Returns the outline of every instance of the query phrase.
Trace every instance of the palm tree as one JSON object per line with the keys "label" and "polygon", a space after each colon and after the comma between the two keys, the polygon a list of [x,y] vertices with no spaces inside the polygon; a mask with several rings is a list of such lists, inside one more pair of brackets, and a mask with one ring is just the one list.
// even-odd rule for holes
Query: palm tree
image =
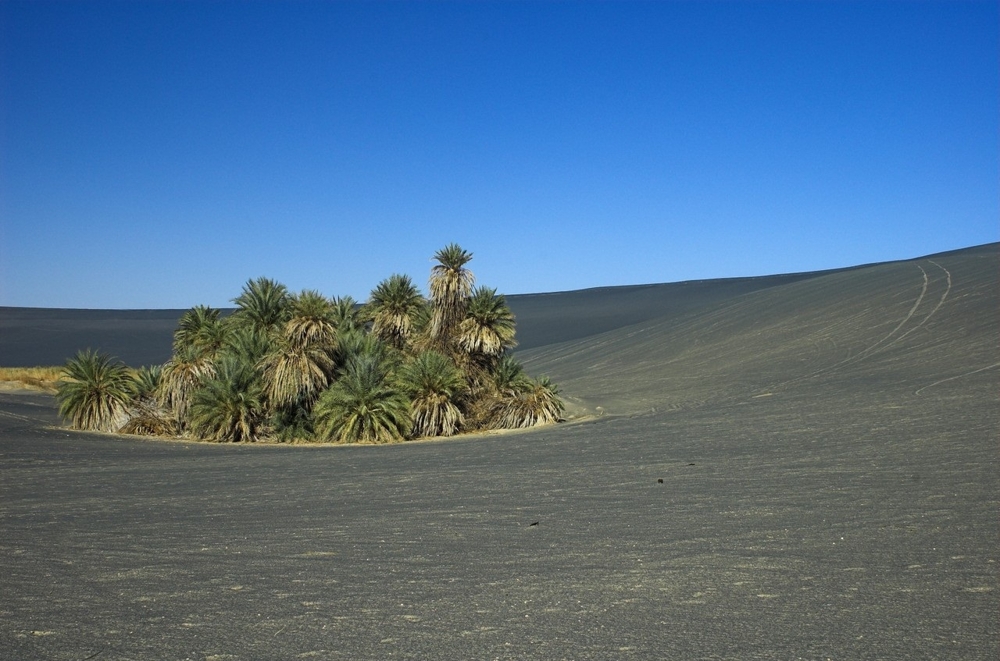
{"label": "palm tree", "polygon": [[524,372],[521,364],[511,354],[505,354],[483,366],[469,362],[464,366],[469,389],[466,406],[466,426],[475,429],[486,429],[495,427],[495,421],[499,404],[505,401],[511,401],[530,387],[531,380]]}
{"label": "palm tree", "polygon": [[403,366],[398,375],[399,383],[411,400],[412,436],[417,437],[450,436],[458,432],[464,421],[464,416],[454,401],[467,389],[463,374],[446,356],[434,351],[423,351]]}
{"label": "palm tree", "polygon": [[430,326],[430,338],[439,345],[447,346],[456,326],[461,322],[465,315],[467,300],[471,294],[474,283],[474,274],[464,267],[472,258],[472,254],[466,251],[456,244],[452,243],[437,252],[433,258],[439,263],[432,268],[429,284],[432,306],[432,316]]}
{"label": "palm tree", "polygon": [[461,349],[472,356],[478,355],[496,359],[516,345],[515,337],[515,318],[508,306],[503,295],[498,295],[495,289],[486,287],[477,287],[469,300],[465,319],[460,324],[458,330],[458,344]]}
{"label": "palm tree", "polygon": [[319,394],[328,384],[334,368],[333,354],[338,341],[334,304],[317,292],[308,290],[289,298],[289,316],[279,336],[271,342],[271,348],[261,359],[259,364],[264,380],[265,395],[270,409],[301,407],[308,411]]}
{"label": "palm tree", "polygon": [[[263,330],[253,325],[245,324],[237,321],[232,323],[226,335],[226,340],[220,353],[221,356],[230,356],[249,366],[256,368],[267,354],[273,351],[275,347],[275,335],[267,330]],[[233,319],[235,315],[228,318]]]}
{"label": "palm tree", "polygon": [[339,367],[344,368],[355,358],[361,356],[369,356],[375,358],[387,372],[393,372],[402,360],[402,354],[398,350],[382,341],[376,336],[359,329],[355,329],[339,335],[337,348],[334,354],[335,362]]}
{"label": "palm tree", "polygon": [[314,418],[317,438],[338,442],[385,443],[402,441],[410,429],[409,404],[405,396],[390,383],[389,374],[384,363],[375,356],[362,354],[351,359],[340,378],[323,393],[314,408]]}
{"label": "palm tree", "polygon": [[492,406],[492,426],[497,428],[512,429],[529,427],[556,422],[560,419],[565,406],[558,394],[559,390],[546,376],[539,379],[523,382],[512,392],[508,392],[497,399]]}
{"label": "palm tree", "polygon": [[315,346],[331,348],[336,344],[338,319],[335,304],[318,292],[311,290],[305,290],[299,294],[290,296],[288,306],[288,319],[284,328],[284,337],[287,342],[295,346]]}
{"label": "palm tree", "polygon": [[60,404],[60,415],[71,420],[72,426],[77,429],[115,432],[126,421],[127,410],[132,398],[132,379],[126,366],[105,354],[88,350],[80,352],[66,363],[62,372],[63,378],[58,387],[57,398]]}
{"label": "palm tree", "polygon": [[132,376],[133,399],[138,400],[154,398],[162,377],[162,365],[141,366]]}
{"label": "palm tree", "polygon": [[171,412],[180,429],[184,430],[190,408],[192,395],[204,379],[215,376],[216,370],[212,357],[204,353],[196,346],[192,344],[180,346],[163,367],[157,390],[157,399],[159,404]]}
{"label": "palm tree", "polygon": [[363,325],[359,315],[359,305],[351,296],[335,297],[333,300],[335,326],[339,332],[346,332],[360,329]]}
{"label": "palm tree", "polygon": [[192,308],[183,314],[174,333],[173,347],[175,351],[187,346],[193,346],[203,354],[214,355],[222,346],[225,335],[225,330],[220,315],[220,310],[206,306],[200,305]]}
{"label": "palm tree", "polygon": [[241,295],[232,300],[239,307],[232,317],[242,324],[247,324],[259,331],[268,332],[286,320],[289,295],[286,286],[264,277],[249,281],[244,285]]}
{"label": "palm tree", "polygon": [[372,321],[372,333],[383,341],[401,350],[408,345],[414,326],[414,321],[425,303],[424,299],[410,278],[405,275],[394,274],[380,283],[372,292],[363,312],[364,318]]}
{"label": "palm tree", "polygon": [[334,367],[334,361],[328,349],[320,344],[296,344],[285,338],[269,353],[261,360],[261,368],[264,380],[264,391],[271,408],[287,407],[297,404],[309,408],[323,389],[327,386]]}
{"label": "palm tree", "polygon": [[195,392],[191,406],[191,429],[196,436],[208,440],[224,442],[245,442],[258,440],[265,430],[265,413],[263,407],[262,388],[258,373],[251,366],[231,354],[220,359],[216,376],[205,380]]}
{"label": "palm tree", "polygon": [[132,399],[127,411],[127,421],[119,428],[120,433],[163,436],[175,434],[177,427],[176,421],[172,420],[170,413],[161,406],[156,399],[162,376],[162,366],[156,365],[141,368],[132,374]]}

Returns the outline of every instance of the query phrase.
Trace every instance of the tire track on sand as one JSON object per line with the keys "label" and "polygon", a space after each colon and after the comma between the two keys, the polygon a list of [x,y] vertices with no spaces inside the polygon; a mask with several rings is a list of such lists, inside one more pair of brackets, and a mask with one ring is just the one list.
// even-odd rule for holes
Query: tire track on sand
{"label": "tire track on sand", "polygon": [[1000,367],[1000,363],[994,363],[994,364],[954,376],[939,380],[928,385],[922,387],[915,391],[914,395],[920,395],[923,391],[941,384],[975,374],[981,372]]}
{"label": "tire track on sand", "polygon": [[[921,327],[937,313],[946,300],[952,289],[952,280],[951,273],[941,265],[931,260],[927,260],[943,271],[946,277],[946,288],[940,299],[934,308],[917,324],[878,350],[883,351],[889,347],[897,343]],[[867,353],[859,354],[859,358],[866,357],[875,352],[871,348]],[[926,290],[926,272],[925,274],[925,292]]]}
{"label": "tire track on sand", "polygon": [[[900,322],[886,335],[876,342],[863,349],[855,355],[851,355],[836,363],[801,376],[771,386],[771,390],[784,387],[820,376],[839,369],[849,364],[854,363],[872,355],[880,348],[884,349],[888,345],[882,346],[891,339],[890,345],[902,338],[893,339],[896,335],[914,316],[926,297],[930,283],[930,279],[925,269],[921,265],[916,265],[922,276],[921,289],[910,309]],[[945,293],[945,298],[951,286],[950,273],[948,275],[948,287]],[[943,298],[931,313],[936,312],[943,302]],[[930,315],[919,324],[922,325]],[[911,328],[904,336],[913,330]],[[836,344],[835,340],[829,339]]]}

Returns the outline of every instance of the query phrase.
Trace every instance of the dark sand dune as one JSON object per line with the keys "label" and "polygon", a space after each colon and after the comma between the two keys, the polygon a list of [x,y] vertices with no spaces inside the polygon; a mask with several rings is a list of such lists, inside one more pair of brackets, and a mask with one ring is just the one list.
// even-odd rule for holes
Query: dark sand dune
{"label": "dark sand dune", "polygon": [[1000,270],[997,246],[831,273],[716,301],[711,305],[675,315],[666,315],[598,334],[522,352],[530,370],[549,374],[567,393],[588,403],[626,412],[646,411],[654,407],[684,408],[709,402],[796,391],[843,382],[921,389],[936,381],[974,372],[996,362],[1000,309],[997,286]]}
{"label": "dark sand dune", "polygon": [[[602,288],[558,293],[509,296],[508,301],[518,320],[518,342],[521,350],[572,340],[657,318],[687,313],[742,294],[821,275],[809,273],[760,277]],[[88,348],[108,353],[135,367],[163,363],[170,358],[172,335],[184,310],[97,310],[0,307],[0,366],[19,367],[61,365],[80,350]]]}
{"label": "dark sand dune", "polygon": [[[115,438],[56,429],[51,397],[0,392],[0,658],[20,659],[1000,659],[1000,521],[1000,405],[1000,249],[993,245],[945,255],[793,279],[770,287],[720,294],[676,303],[681,284],[628,289],[621,327],[614,320],[614,289],[534,297],[518,311],[527,330],[533,304],[545,314],[522,353],[532,372],[550,372],[581,412],[605,415],[534,432],[375,448],[223,446]],[[580,329],[588,299],[598,312],[588,334]],[[560,296],[566,303],[567,332],[556,325]]]}
{"label": "dark sand dune", "polygon": [[63,364],[80,350],[89,349],[99,350],[117,357],[132,366],[161,364],[170,358],[173,333],[183,310],[96,310],[0,307],[0,366],[9,367],[52,366]]}

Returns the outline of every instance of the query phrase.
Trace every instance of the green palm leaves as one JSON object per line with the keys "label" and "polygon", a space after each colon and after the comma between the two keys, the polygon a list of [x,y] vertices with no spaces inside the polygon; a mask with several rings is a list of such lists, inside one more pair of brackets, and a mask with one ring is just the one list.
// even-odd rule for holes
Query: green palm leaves
{"label": "green palm leaves", "polygon": [[285,321],[289,294],[285,286],[272,280],[262,277],[255,280],[249,281],[244,287],[241,295],[232,300],[238,308],[234,316],[240,323],[245,323],[259,331],[268,331]]}
{"label": "green palm leaves", "polygon": [[468,389],[464,375],[447,357],[434,351],[424,351],[405,364],[400,371],[398,379],[402,388],[411,399],[412,435],[418,437],[451,436],[458,432],[464,421],[464,416],[455,400]]}
{"label": "green palm leaves", "polygon": [[471,294],[474,283],[474,274],[464,267],[472,258],[472,254],[466,251],[456,244],[450,244],[435,254],[434,258],[438,263],[432,269],[429,285],[431,297],[432,311],[429,333],[431,340],[440,343],[446,343],[453,334],[454,329],[461,321],[464,316],[468,299]]}
{"label": "green palm leaves", "polygon": [[376,356],[362,354],[351,359],[340,378],[321,396],[314,411],[317,436],[323,440],[345,443],[390,443],[404,440],[410,428],[409,403],[403,394],[391,385],[387,364]]}
{"label": "green palm leaves", "polygon": [[329,348],[335,346],[339,319],[336,304],[314,290],[306,290],[299,294],[290,296],[287,315],[289,320],[285,323],[283,335],[286,341],[293,346],[313,346]]}
{"label": "green palm leaves", "polygon": [[412,281],[408,276],[395,274],[379,284],[371,293],[370,299],[366,305],[365,316],[372,321],[372,333],[381,340],[398,349],[404,349],[409,342],[421,310],[425,305],[425,301]]}
{"label": "green palm leaves", "polygon": [[207,306],[197,306],[185,312],[179,321],[177,329],[174,334],[174,351],[181,350],[187,347],[191,347],[201,355],[213,356],[221,349],[225,338],[225,329],[220,318],[220,310],[211,308]]}
{"label": "green palm leaves", "polygon": [[133,382],[127,367],[122,363],[116,362],[108,355],[87,350],[79,352],[75,358],[69,360],[63,370],[64,380],[59,384],[57,398],[60,405],[60,414],[70,420],[73,427],[77,429],[113,432],[118,430],[127,420],[127,411],[133,389]]}
{"label": "green palm leaves", "polygon": [[198,437],[208,440],[226,442],[242,442],[258,440],[262,434],[265,418],[261,385],[259,376],[250,364],[240,361],[236,356],[228,355],[220,361],[215,376],[204,381],[194,394],[190,412],[191,428]]}
{"label": "green palm leaves", "polygon": [[189,438],[225,442],[251,442],[259,440],[385,443],[495,428],[521,428],[557,421],[564,409],[556,387],[546,379],[531,380],[509,352],[516,346],[514,317],[504,297],[491,287],[477,287],[467,266],[473,255],[454,243],[437,252],[429,283],[430,297],[426,300],[408,276],[395,274],[378,284],[363,307],[350,297],[328,299],[314,289],[291,295],[283,284],[264,278],[248,281],[235,301],[238,309],[226,317],[220,310],[198,305],[183,314],[175,331],[172,357],[163,366],[133,371],[101,354],[84,351],[67,363],[59,392],[60,410],[77,428],[147,434],[180,434]]}
{"label": "green palm leaves", "polygon": [[458,329],[458,344],[463,351],[473,355],[478,354],[491,357],[499,357],[515,346],[515,321],[514,316],[507,305],[503,295],[498,295],[495,289],[484,287],[477,287],[468,302],[466,315]]}

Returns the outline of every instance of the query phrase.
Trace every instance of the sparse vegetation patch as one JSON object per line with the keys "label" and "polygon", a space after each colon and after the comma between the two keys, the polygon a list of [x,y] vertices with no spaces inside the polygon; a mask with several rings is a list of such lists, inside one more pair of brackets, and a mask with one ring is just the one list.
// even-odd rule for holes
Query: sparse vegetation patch
{"label": "sparse vegetation patch", "polygon": [[63,367],[0,367],[0,383],[11,384],[13,387],[55,393],[62,374]]}

